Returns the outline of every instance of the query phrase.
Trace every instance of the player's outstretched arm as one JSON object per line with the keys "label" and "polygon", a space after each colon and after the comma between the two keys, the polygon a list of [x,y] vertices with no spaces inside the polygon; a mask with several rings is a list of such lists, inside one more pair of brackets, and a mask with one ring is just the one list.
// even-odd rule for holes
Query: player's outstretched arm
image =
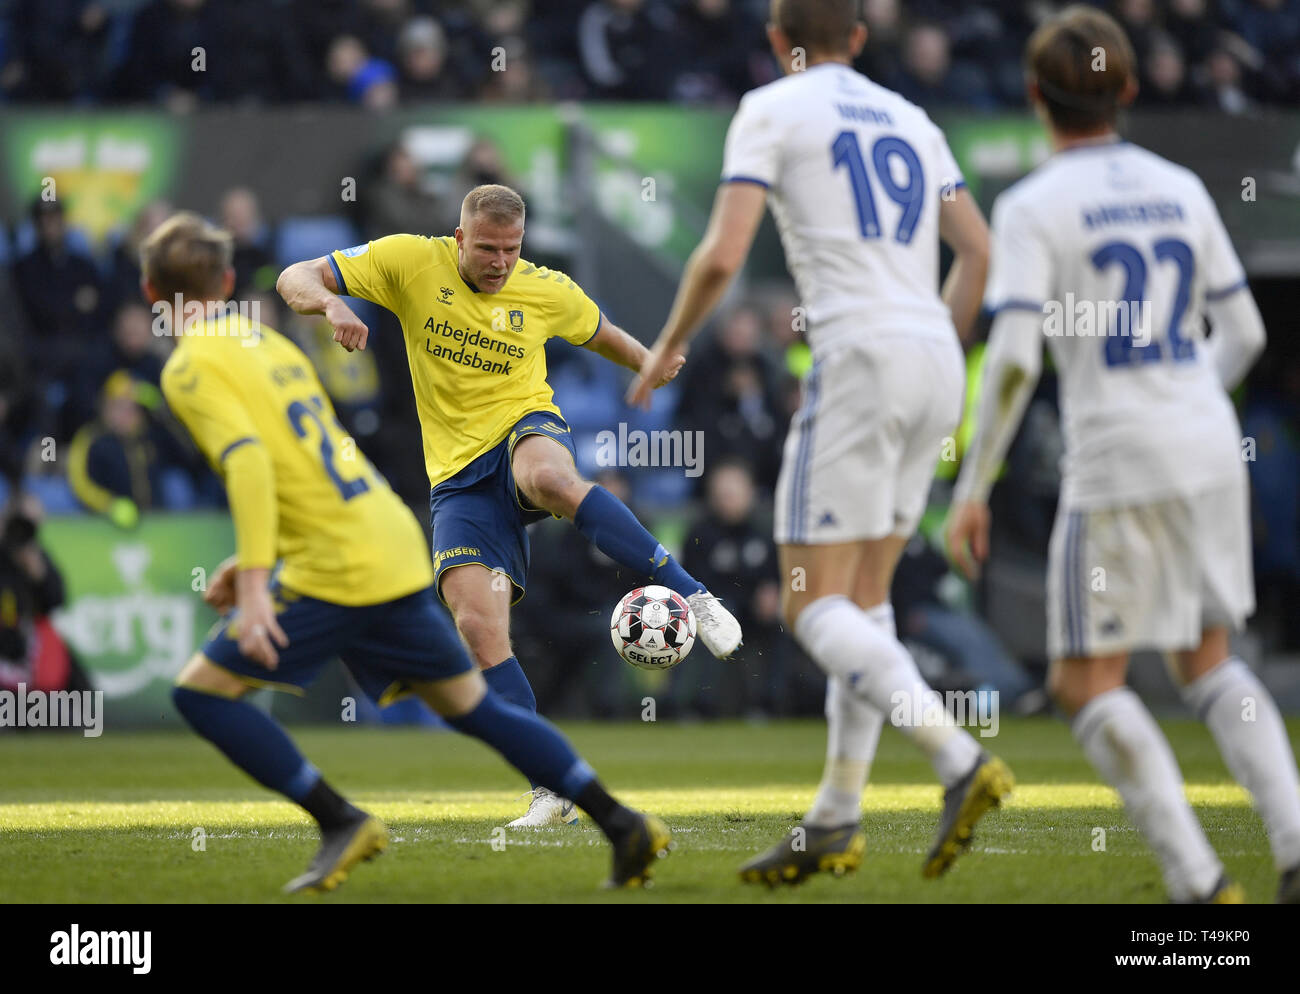
{"label": "player's outstretched arm", "polygon": [[953,251],[954,259],[942,291],[942,298],[951,312],[953,323],[963,343],[968,340],[976,321],[983,298],[989,263],[990,241],[988,227],[978,205],[967,189],[963,187],[956,190],[955,198],[940,201],[940,237]]}
{"label": "player's outstretched arm", "polygon": [[338,295],[340,291],[327,257],[292,264],[281,273],[275,288],[289,307],[299,314],[309,315],[324,314],[334,331],[333,341],[340,343],[348,352],[365,348],[368,337],[368,328]]}
{"label": "player's outstretched arm", "polygon": [[746,259],[766,205],[766,188],[753,183],[728,181],[719,188],[705,236],[689,258],[670,314],[638,377],[629,388],[627,399],[630,404],[649,408],[650,393],[676,355],[685,352],[686,344],[717,305],[730,282]]}
{"label": "player's outstretched arm", "polygon": [[[639,373],[650,351],[632,336],[611,322],[602,314],[597,332],[584,346],[611,361]],[[673,358],[657,381],[652,385],[656,388],[662,386],[675,377],[685,361],[685,355],[678,354]]]}

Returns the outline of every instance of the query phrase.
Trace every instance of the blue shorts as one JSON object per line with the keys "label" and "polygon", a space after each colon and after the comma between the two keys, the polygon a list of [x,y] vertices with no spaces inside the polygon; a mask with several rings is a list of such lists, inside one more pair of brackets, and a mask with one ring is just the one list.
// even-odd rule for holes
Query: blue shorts
{"label": "blue shorts", "polygon": [[409,691],[411,682],[439,681],[475,668],[447,613],[436,600],[430,587],[395,600],[360,607],[344,606],[301,595],[273,582],[270,589],[279,623],[289,640],[287,648],[276,646],[279,658],[277,669],[270,670],[240,654],[238,646],[238,611],[222,622],[201,650],[209,660],[253,685],[301,694],[330,659],[341,657],[365,693],[382,706]]}
{"label": "blue shorts", "polygon": [[569,426],[560,416],[551,412],[533,412],[517,422],[504,440],[453,476],[434,487],[430,497],[433,564],[435,572],[435,587],[440,591],[441,576],[448,568],[475,563],[507,575],[516,591],[512,604],[523,598],[529,560],[529,542],[525,526],[548,516],[549,512],[531,507],[517,488],[510,465],[514,446],[525,436],[536,434],[554,439],[576,457]]}

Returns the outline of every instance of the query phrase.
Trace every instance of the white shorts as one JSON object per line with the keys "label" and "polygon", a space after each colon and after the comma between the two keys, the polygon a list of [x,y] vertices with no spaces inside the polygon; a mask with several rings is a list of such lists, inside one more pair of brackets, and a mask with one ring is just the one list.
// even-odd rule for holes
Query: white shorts
{"label": "white shorts", "polygon": [[1201,643],[1203,629],[1220,626],[1239,628],[1254,609],[1248,488],[1244,470],[1239,481],[1196,495],[1119,508],[1088,510],[1059,509],[1050,543],[1047,588],[1048,644],[1050,658],[1086,658],[1144,649],[1171,651],[1192,649]]}
{"label": "white shorts", "polygon": [[805,382],[803,403],[791,422],[775,496],[775,538],[778,543],[825,544],[912,534],[921,519],[935,468],[958,425],[963,407],[965,380],[964,358],[957,339],[899,335],[867,338],[833,346],[818,357]]}

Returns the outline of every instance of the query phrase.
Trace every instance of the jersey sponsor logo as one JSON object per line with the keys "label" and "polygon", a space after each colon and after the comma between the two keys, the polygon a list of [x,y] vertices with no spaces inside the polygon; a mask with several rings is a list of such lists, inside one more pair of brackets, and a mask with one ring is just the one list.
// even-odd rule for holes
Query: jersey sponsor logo
{"label": "jersey sponsor logo", "polygon": [[365,254],[369,249],[369,242],[342,250],[340,253],[343,257],[352,258]]}
{"label": "jersey sponsor logo", "polygon": [[[445,320],[435,323],[431,316],[423,327],[430,333],[426,340],[426,353],[471,368],[504,375],[510,375],[512,363],[496,361],[484,352],[502,354],[511,359],[523,359],[528,352],[524,347],[491,336],[480,330],[471,331],[457,327]],[[449,339],[460,348],[434,342],[438,337]]]}

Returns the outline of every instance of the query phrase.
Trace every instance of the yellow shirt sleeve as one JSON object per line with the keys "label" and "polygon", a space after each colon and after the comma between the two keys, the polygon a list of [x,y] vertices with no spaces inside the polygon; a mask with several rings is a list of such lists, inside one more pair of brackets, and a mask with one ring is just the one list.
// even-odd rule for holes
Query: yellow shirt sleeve
{"label": "yellow shirt sleeve", "polygon": [[278,514],[273,464],[260,439],[256,426],[239,395],[216,369],[189,356],[178,363],[169,362],[162,376],[163,394],[174,415],[184,425],[209,462],[224,477],[236,533],[237,556],[240,568],[270,568],[276,561]]}
{"label": "yellow shirt sleeve", "polygon": [[550,324],[550,337],[560,337],[574,345],[584,345],[596,334],[601,320],[600,309],[575,282],[565,276],[562,282],[554,283],[553,297],[554,315]]}
{"label": "yellow shirt sleeve", "polygon": [[396,234],[387,236],[350,248],[335,251],[328,258],[341,294],[365,299],[396,312],[400,302],[401,291],[415,274],[436,260],[428,238],[411,234]]}

